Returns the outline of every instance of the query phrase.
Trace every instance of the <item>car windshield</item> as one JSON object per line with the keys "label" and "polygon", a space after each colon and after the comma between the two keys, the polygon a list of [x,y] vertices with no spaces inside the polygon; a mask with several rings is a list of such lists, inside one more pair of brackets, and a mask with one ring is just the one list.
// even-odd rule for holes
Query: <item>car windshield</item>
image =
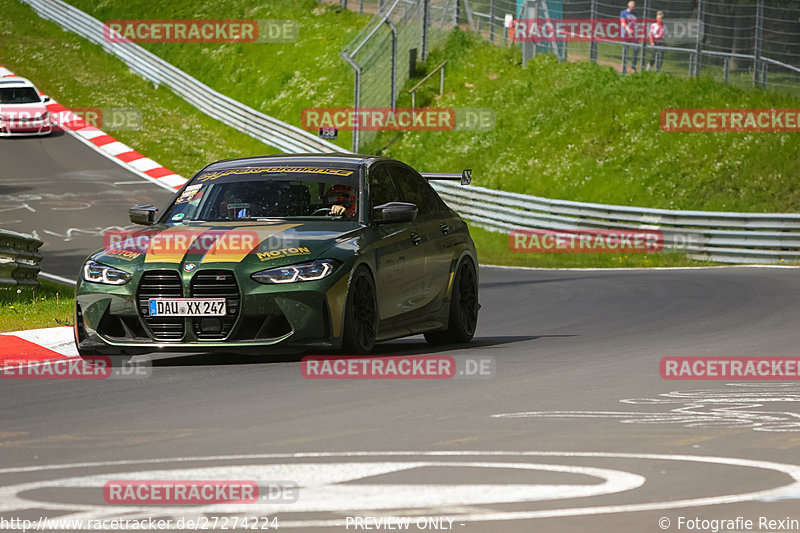
{"label": "car windshield", "polygon": [[36,90],[30,87],[20,87],[12,88],[6,87],[4,88],[0,88],[0,104],[17,104],[38,103],[42,102]]}
{"label": "car windshield", "polygon": [[271,167],[250,167],[204,172],[196,176],[175,201],[165,216],[165,220],[173,223],[195,221],[220,221],[298,218],[312,217],[336,220],[352,220],[357,217],[358,203],[358,183],[356,170],[336,168],[275,166]]}

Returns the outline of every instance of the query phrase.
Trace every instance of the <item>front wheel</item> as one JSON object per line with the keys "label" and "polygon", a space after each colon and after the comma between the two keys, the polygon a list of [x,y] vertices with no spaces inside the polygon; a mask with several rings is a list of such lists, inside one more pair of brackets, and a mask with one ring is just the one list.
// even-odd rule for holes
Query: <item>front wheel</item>
{"label": "front wheel", "polygon": [[425,333],[426,342],[433,345],[463,343],[469,342],[473,338],[477,323],[478,311],[480,307],[478,300],[478,288],[477,273],[473,262],[469,259],[465,259],[459,266],[454,281],[451,297],[450,310],[448,326],[446,330]]}
{"label": "front wheel", "polygon": [[345,320],[343,338],[343,348],[350,353],[360,355],[369,353],[375,345],[378,319],[376,291],[374,280],[368,269],[360,266],[353,275],[348,294],[345,312]]}

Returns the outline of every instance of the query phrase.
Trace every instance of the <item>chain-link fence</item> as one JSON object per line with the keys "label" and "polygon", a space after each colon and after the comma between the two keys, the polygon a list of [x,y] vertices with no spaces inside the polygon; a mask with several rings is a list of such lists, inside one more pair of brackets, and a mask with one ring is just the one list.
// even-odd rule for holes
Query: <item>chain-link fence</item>
{"label": "chain-link fence", "polygon": [[[456,8],[457,0],[352,0],[348,2],[342,1],[343,7],[374,14],[370,21],[346,47],[341,54],[354,70],[355,76],[354,108],[395,107],[399,90],[410,77],[410,71],[417,58],[424,60],[430,48],[441,43],[446,35],[445,29],[452,28],[458,16]],[[358,152],[359,147],[375,138],[377,132],[356,129],[353,133],[353,151]]]}
{"label": "chain-link fence", "polygon": [[[743,85],[800,90],[800,0],[638,0],[633,12],[638,19],[645,19],[645,37],[634,44],[613,39],[595,39],[591,42],[578,42],[570,37],[554,39],[550,42],[522,43],[524,61],[536,53],[549,52],[569,61],[590,60],[613,66],[625,74],[635,69],[654,69],[682,76],[710,75],[721,81]],[[521,0],[513,3],[514,11],[506,11],[516,19],[595,21],[618,21],[628,2],[624,0],[613,2],[606,0]],[[663,12],[664,34],[659,46],[651,47],[646,34],[659,11]],[[498,27],[493,30],[494,35],[502,29],[503,20],[486,16]],[[512,29],[509,38],[516,40]]]}
{"label": "chain-link fence", "polygon": [[[761,0],[720,1],[702,0],[639,0],[634,11],[637,17],[647,19],[647,26],[655,20],[657,12],[662,11],[665,30],[661,46],[651,47],[647,37],[632,45],[609,40],[592,43],[564,42],[559,51],[562,58],[572,60],[591,59],[601,63],[613,65],[624,73],[633,70],[653,68],[676,75],[695,76],[701,73],[725,82],[764,87],[800,89],[800,2],[790,0],[781,2]],[[600,0],[564,0],[562,4],[563,19],[618,19],[627,2],[611,3]],[[552,2],[532,2],[528,0],[526,9],[532,5]],[[533,48],[533,53],[542,49],[540,44]]]}
{"label": "chain-link fence", "polygon": [[[355,108],[395,106],[399,88],[408,80],[411,57],[424,59],[431,48],[441,43],[449,30],[456,26],[470,29],[490,41],[522,46],[524,63],[537,53],[553,53],[563,60],[575,61],[588,60],[612,66],[624,74],[637,70],[656,70],[682,76],[709,75],[724,83],[791,90],[800,95],[800,0],[638,0],[633,12],[644,28],[644,37],[625,41],[610,35],[604,38],[576,39],[574,34],[563,34],[553,39],[530,39],[520,22],[535,20],[539,23],[566,21],[605,22],[618,28],[621,13],[629,1],[593,0],[339,0],[343,8],[374,14],[372,20],[341,53],[355,71]],[[663,12],[664,33],[657,46],[651,46],[647,34],[659,11]],[[353,151],[375,137],[375,132],[355,131]]]}

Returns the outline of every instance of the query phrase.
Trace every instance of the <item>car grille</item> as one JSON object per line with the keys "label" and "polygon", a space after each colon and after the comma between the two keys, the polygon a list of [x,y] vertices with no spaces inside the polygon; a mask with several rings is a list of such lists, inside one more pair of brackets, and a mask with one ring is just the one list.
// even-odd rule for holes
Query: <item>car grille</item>
{"label": "car grille", "polygon": [[195,274],[191,282],[191,296],[199,298],[226,298],[226,316],[215,318],[192,318],[192,325],[193,331],[198,338],[209,339],[216,339],[225,338],[231,331],[239,313],[241,299],[237,282],[233,273],[226,270],[204,270]]}
{"label": "car grille", "polygon": [[149,317],[149,298],[178,298],[183,297],[182,285],[180,275],[174,271],[162,270],[164,271],[148,271],[143,274],[138,287],[138,301],[140,313],[154,338],[161,340],[180,340],[184,337],[185,323],[184,317]]}

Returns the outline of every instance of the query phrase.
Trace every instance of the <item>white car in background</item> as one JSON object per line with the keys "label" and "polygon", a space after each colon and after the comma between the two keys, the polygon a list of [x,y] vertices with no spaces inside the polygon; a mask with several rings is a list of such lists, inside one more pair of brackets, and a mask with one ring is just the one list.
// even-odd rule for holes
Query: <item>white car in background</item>
{"label": "white car in background", "polygon": [[52,126],[46,104],[49,100],[48,96],[40,94],[36,87],[29,80],[18,77],[0,78],[0,136],[49,135],[52,131]]}

